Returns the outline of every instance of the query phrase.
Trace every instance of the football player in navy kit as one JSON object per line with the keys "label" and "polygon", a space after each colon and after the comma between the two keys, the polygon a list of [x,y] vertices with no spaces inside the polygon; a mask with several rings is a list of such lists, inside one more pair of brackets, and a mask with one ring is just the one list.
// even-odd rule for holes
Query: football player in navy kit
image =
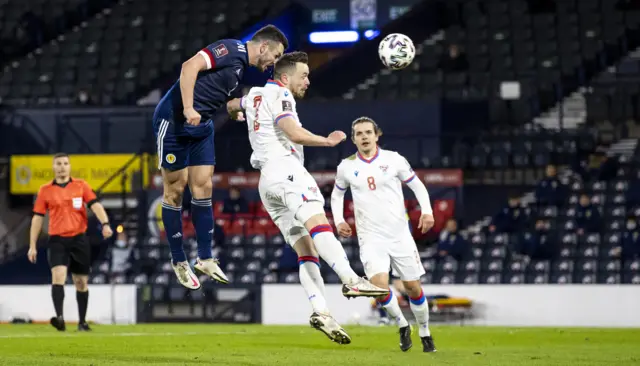
{"label": "football player in navy kit", "polygon": [[220,107],[224,106],[242,79],[245,68],[252,66],[264,71],[275,63],[288,46],[288,38],[274,25],[267,25],[256,32],[247,43],[232,39],[224,39],[210,44],[184,63],[178,80],[163,97],[156,108],[153,118],[153,126],[156,139],[159,164],[162,173],[164,190],[162,209],[162,220],[171,249],[172,265],[180,283],[187,288],[196,289],[200,288],[200,281],[191,269],[183,249],[182,226],[182,196],[187,183],[192,194],[192,216],[198,247],[198,256],[193,268],[221,283],[229,283],[227,278],[212,255],[213,214],[212,203],[212,180],[215,162],[213,116]]}

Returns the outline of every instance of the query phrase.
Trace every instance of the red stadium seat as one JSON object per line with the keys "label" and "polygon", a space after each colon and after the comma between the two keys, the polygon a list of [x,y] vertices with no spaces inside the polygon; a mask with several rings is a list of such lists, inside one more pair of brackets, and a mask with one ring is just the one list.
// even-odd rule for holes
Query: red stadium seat
{"label": "red stadium seat", "polygon": [[256,217],[263,217],[267,218],[270,217],[268,213],[261,202],[257,202],[254,213]]}
{"label": "red stadium seat", "polygon": [[407,210],[407,212],[409,212],[415,209],[416,209],[417,205],[418,205],[416,200],[405,200],[405,206]]}
{"label": "red stadium seat", "polygon": [[183,233],[183,237],[188,238],[196,237],[195,236],[195,229],[193,223],[189,217],[183,217],[183,228],[182,226]]}
{"label": "red stadium seat", "polygon": [[354,236],[356,233],[356,226],[355,219],[352,215],[351,217],[346,217],[345,220],[348,223],[351,228]]}
{"label": "red stadium seat", "polygon": [[353,201],[349,200],[350,201],[345,201],[344,207],[345,209],[344,216],[346,217],[353,216],[355,211]]}
{"label": "red stadium seat", "polygon": [[223,231],[225,234],[229,233],[229,232],[231,225],[231,220],[224,218],[219,217],[217,218],[216,219],[216,224],[222,227]]}
{"label": "red stadium seat", "polygon": [[279,233],[279,229],[277,227],[272,221],[271,219],[262,217],[264,218],[256,218],[253,223],[253,226],[254,230],[262,232],[268,235],[268,236],[275,235]]}
{"label": "red stadium seat", "polygon": [[250,226],[250,224],[249,226],[250,221],[243,218],[239,218],[232,221],[231,225],[229,225],[228,231],[225,231],[226,234],[240,234],[245,235],[246,233],[246,228]]}

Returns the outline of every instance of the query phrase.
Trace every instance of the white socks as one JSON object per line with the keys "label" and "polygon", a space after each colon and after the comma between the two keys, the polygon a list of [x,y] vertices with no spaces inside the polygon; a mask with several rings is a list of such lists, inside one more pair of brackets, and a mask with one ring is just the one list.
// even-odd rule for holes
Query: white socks
{"label": "white socks", "polygon": [[431,335],[429,327],[429,309],[427,300],[422,290],[420,294],[417,298],[410,298],[410,307],[416,319],[417,324],[419,328],[419,336],[422,337],[430,336]]}
{"label": "white socks", "polygon": [[309,256],[303,256],[298,258],[299,268],[299,278],[311,304],[313,311],[321,313],[328,314],[329,312],[324,295],[324,284],[319,267],[319,261],[317,257]]}
{"label": "white socks", "polygon": [[340,278],[343,284],[352,284],[358,281],[359,277],[350,266],[348,258],[341,243],[336,238],[330,225],[318,225],[309,231],[320,257],[327,262]]}
{"label": "white socks", "polygon": [[385,310],[390,317],[395,320],[400,328],[408,326],[408,323],[401,310],[399,306],[398,299],[393,293],[393,291],[390,291],[386,298],[382,301],[378,300],[379,303]]}

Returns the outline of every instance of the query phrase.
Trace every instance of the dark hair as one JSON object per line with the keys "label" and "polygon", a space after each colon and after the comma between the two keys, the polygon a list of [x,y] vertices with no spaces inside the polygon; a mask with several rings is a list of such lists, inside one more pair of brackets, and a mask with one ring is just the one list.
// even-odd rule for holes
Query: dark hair
{"label": "dark hair", "polygon": [[297,63],[301,63],[308,64],[308,57],[307,53],[299,51],[294,51],[296,52],[285,53],[276,63],[274,67],[274,77],[278,78],[284,73],[291,70],[293,68],[295,68]]}
{"label": "dark hair", "polygon": [[374,132],[375,132],[377,136],[382,136],[382,130],[378,125],[372,118],[364,116],[360,117],[359,117],[352,122],[352,136],[356,135],[354,129],[356,125],[363,123],[370,123],[372,124],[374,128]]}
{"label": "dark hair", "polygon": [[53,157],[53,161],[54,160],[58,158],[62,158],[64,157],[69,158],[69,155],[67,153],[61,152],[56,153]]}
{"label": "dark hair", "polygon": [[281,43],[284,47],[285,50],[290,46],[287,38],[282,31],[277,28],[276,26],[272,25],[267,25],[260,29],[252,36],[251,41],[271,41]]}

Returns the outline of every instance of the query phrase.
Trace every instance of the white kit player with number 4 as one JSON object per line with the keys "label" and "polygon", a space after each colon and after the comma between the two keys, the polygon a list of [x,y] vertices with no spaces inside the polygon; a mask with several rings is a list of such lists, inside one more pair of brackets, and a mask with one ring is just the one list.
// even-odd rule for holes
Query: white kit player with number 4
{"label": "white kit player with number 4", "polygon": [[[351,228],[344,220],[344,197],[346,189],[350,188],[354,205],[357,234],[360,247],[360,255],[367,277],[376,286],[388,288],[390,268],[399,275],[410,298],[410,305],[417,321],[424,352],[434,352],[435,348],[428,325],[429,317],[428,303],[421,287],[420,278],[425,272],[414,240],[410,231],[402,188],[403,182],[413,191],[420,205],[422,212],[418,227],[425,234],[434,224],[434,220],[429,195],[426,188],[413,171],[406,159],[396,152],[380,149],[377,144],[378,140],[382,133],[375,121],[367,117],[361,117],[352,122],[352,139],[358,149],[357,153],[342,161],[338,167],[335,184],[331,198],[332,213],[340,235],[347,237],[353,234]],[[400,309],[397,299],[391,291],[388,295],[377,297],[378,302],[398,324],[400,328],[400,347],[404,352],[412,347],[411,329]]]}
{"label": "white kit player with number 4", "polygon": [[332,147],[344,141],[346,135],[338,130],[325,137],[313,134],[302,127],[296,112],[295,97],[302,99],[309,85],[308,54],[301,52],[292,52],[282,56],[275,65],[274,78],[263,87],[254,87],[241,100],[238,105],[228,104],[228,109],[233,116],[242,108],[248,125],[249,138],[252,149],[251,163],[253,167],[260,170],[259,192],[263,205],[287,242],[299,254],[300,280],[314,309],[309,324],[327,335],[331,340],[343,344],[350,343],[350,338],[329,313],[324,296],[324,284],[320,273],[318,254],[339,276],[343,284],[342,292],[345,297],[386,296],[390,290],[375,286],[365,279],[358,276],[352,269],[345,251],[335,236],[324,212],[324,199],[313,177],[308,173],[303,164],[303,146],[315,146]]}

